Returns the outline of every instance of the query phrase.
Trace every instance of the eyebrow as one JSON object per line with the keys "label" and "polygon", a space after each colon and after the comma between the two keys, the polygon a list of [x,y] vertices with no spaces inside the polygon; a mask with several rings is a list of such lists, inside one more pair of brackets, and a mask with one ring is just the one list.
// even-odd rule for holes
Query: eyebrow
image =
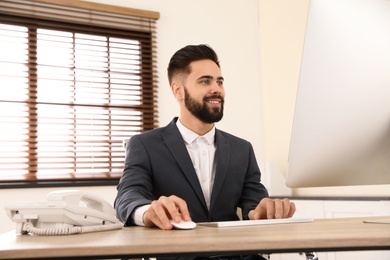
{"label": "eyebrow", "polygon": [[[204,75],[200,77],[199,76],[198,80],[203,79],[213,79],[214,77],[210,75]],[[216,80],[220,80],[224,81],[224,78],[221,76],[220,76],[216,78],[218,79]]]}

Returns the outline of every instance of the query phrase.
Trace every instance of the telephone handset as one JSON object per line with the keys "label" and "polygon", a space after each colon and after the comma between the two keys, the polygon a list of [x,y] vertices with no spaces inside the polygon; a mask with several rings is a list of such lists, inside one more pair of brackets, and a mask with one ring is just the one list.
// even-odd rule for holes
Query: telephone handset
{"label": "telephone handset", "polygon": [[74,190],[61,190],[52,192],[47,195],[47,201],[43,202],[16,204],[4,206],[7,214],[12,221],[16,222],[16,232],[19,234],[26,234],[30,233],[38,235],[60,235],[82,233],[108,230],[121,228],[124,225],[118,221],[115,216],[115,210],[107,201],[93,194]]}

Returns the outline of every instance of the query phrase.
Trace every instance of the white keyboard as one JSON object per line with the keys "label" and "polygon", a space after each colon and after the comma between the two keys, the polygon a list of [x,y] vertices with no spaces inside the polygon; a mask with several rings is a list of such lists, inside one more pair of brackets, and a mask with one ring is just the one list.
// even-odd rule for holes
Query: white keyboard
{"label": "white keyboard", "polygon": [[262,225],[281,224],[298,223],[313,222],[313,219],[307,218],[286,218],[282,219],[269,219],[253,220],[231,221],[208,222],[202,222],[197,224],[202,226],[223,227],[236,227],[245,226]]}

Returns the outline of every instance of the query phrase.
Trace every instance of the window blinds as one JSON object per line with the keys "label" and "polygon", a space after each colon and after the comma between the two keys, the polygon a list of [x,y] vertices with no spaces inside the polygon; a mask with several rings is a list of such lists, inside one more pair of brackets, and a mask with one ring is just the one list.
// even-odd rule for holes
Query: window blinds
{"label": "window blinds", "polygon": [[[123,141],[134,135],[157,127],[157,87],[155,57],[156,59],[156,40],[155,36],[157,13],[131,9],[127,9],[76,1],[10,1],[0,1],[0,84],[2,93],[0,97],[0,182],[28,181],[91,180],[119,178],[122,173],[125,153],[123,146]],[[69,6],[59,4],[69,3]]]}

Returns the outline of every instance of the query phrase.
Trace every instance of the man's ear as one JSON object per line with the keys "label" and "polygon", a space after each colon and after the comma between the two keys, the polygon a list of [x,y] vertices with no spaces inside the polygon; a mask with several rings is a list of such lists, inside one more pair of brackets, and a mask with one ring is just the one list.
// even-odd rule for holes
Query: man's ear
{"label": "man's ear", "polygon": [[184,99],[184,92],[183,85],[176,81],[173,81],[171,85],[171,88],[172,92],[177,100],[181,100]]}

